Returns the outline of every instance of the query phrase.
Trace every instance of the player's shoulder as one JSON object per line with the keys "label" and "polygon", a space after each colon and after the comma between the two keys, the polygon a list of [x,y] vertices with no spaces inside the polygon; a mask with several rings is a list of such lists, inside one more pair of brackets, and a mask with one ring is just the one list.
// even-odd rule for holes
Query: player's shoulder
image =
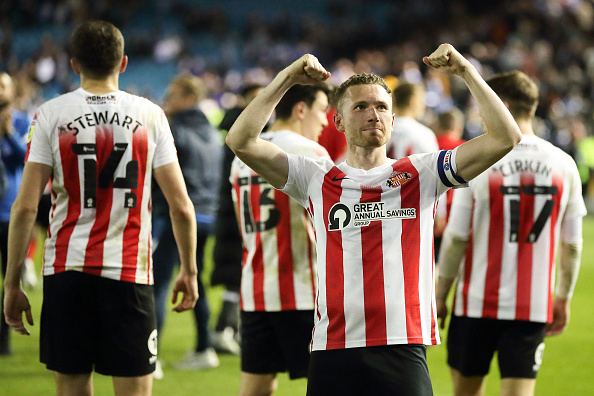
{"label": "player's shoulder", "polygon": [[119,96],[118,101],[121,105],[126,105],[139,106],[149,108],[156,110],[162,111],[160,106],[145,97],[130,93],[126,91],[121,91],[121,90],[116,93]]}
{"label": "player's shoulder", "polygon": [[418,153],[412,154],[404,158],[398,160],[408,159],[414,165],[421,164],[432,169],[438,164],[447,163],[451,162],[452,150],[441,150],[437,149],[429,152]]}
{"label": "player's shoulder", "polygon": [[54,98],[50,99],[44,103],[39,107],[39,110],[51,109],[57,107],[70,106],[68,105],[78,104],[82,103],[84,96],[83,91],[80,87],[79,89],[69,92],[65,93]]}
{"label": "player's shoulder", "polygon": [[433,133],[432,130],[425,125],[411,117],[395,117],[394,122],[393,130],[397,132],[408,133],[412,134],[419,131],[425,132],[429,132]]}
{"label": "player's shoulder", "polygon": [[326,149],[318,143],[299,134],[288,130],[281,130],[283,131],[267,132],[261,136],[266,139],[277,145],[285,151],[292,154],[302,155],[315,158],[322,157],[330,158],[330,157]]}
{"label": "player's shoulder", "polygon": [[522,152],[531,151],[535,150],[542,154],[542,156],[553,162],[558,161],[564,161],[574,164],[575,162],[569,154],[557,146],[546,140],[536,136],[526,136],[522,140],[518,145],[518,153],[520,156]]}

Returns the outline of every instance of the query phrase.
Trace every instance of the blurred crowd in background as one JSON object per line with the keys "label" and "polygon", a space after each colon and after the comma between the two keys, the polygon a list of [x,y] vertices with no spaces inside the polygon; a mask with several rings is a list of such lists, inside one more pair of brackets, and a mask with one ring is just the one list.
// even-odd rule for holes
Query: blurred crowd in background
{"label": "blurred crowd in background", "polygon": [[400,80],[425,85],[427,110],[422,121],[432,127],[438,115],[455,107],[463,111],[465,117],[464,138],[470,138],[482,133],[480,118],[462,81],[429,71],[421,61],[442,42],[452,43],[462,54],[470,57],[485,79],[497,72],[520,69],[536,81],[541,92],[535,132],[571,154],[580,168],[585,195],[593,196],[594,162],[594,3],[590,0],[454,0],[450,1],[434,0],[304,0],[296,1],[186,0],[100,0],[89,2],[78,0],[5,0],[0,5],[0,69],[9,72],[17,82],[17,108],[31,115],[40,103],[76,87],[78,79],[69,66],[69,35],[75,25],[87,19],[105,19],[122,29],[131,63],[119,82],[121,89],[148,97],[161,104],[168,84],[176,74],[189,73],[200,76],[207,91],[201,106],[213,124],[218,125],[225,110],[237,105],[242,88],[252,83],[267,84],[278,71],[304,53],[314,53],[332,74],[330,82],[337,85],[354,73],[373,72],[385,77],[394,87]]}

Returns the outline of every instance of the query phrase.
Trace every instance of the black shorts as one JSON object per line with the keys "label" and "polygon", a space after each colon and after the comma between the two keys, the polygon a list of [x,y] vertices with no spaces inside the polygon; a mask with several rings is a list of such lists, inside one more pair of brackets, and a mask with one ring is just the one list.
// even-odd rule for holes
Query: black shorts
{"label": "black shorts", "polygon": [[61,273],[44,277],[43,293],[44,297],[41,317],[40,340],[40,359],[49,369],[65,374],[81,374],[95,371],[103,375],[127,377],[144,376],[154,371],[157,352],[157,336],[153,290],[152,286],[112,280],[75,271],[67,271]]}
{"label": "black shorts", "polygon": [[449,366],[457,370],[464,376],[484,376],[488,374],[493,355],[497,350],[499,367],[502,378],[535,378],[542,362],[546,324],[525,321],[502,320],[483,318],[475,318],[452,316],[449,327],[447,342],[448,362]]}
{"label": "black shorts", "polygon": [[329,395],[354,396],[366,395],[381,396],[395,395],[418,396],[429,396],[433,394],[426,358],[426,347],[422,345],[388,345],[379,346],[316,351],[312,352],[308,379],[307,396],[325,396]]}
{"label": "black shorts", "polygon": [[36,222],[41,225],[45,228],[48,228],[49,224],[49,214],[52,206],[51,201],[51,194],[43,194],[40,199],[38,207]]}
{"label": "black shorts", "polygon": [[290,379],[302,378],[307,376],[310,354],[310,349],[314,317],[313,309],[305,311],[253,312],[241,312],[241,371],[253,374],[271,374],[288,371]]}

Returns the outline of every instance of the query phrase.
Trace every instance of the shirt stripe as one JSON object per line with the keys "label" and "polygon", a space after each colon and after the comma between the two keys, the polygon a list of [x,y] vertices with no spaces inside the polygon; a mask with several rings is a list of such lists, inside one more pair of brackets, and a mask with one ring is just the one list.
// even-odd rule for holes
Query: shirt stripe
{"label": "shirt stripe", "polygon": [[[364,292],[365,316],[365,321],[367,345],[385,345],[387,341],[386,324],[386,312],[384,282],[382,240],[382,222],[374,221],[369,226],[361,228],[361,237]],[[363,189],[361,200],[362,203],[381,202],[381,191]]]}
{"label": "shirt stripe", "polygon": [[55,247],[54,273],[62,272],[66,270],[66,263],[70,240],[81,212],[80,188],[79,179],[78,162],[72,151],[71,145],[77,142],[75,135],[65,134],[59,136],[59,147],[65,188],[69,192],[68,196],[67,213],[66,218],[57,231]]}
{"label": "shirt stripe", "polygon": [[557,225],[561,208],[561,198],[563,197],[564,187],[564,179],[559,175],[553,175],[552,185],[557,187],[558,193],[552,197],[555,203],[551,216],[550,225],[549,261],[549,269],[548,274],[549,274],[547,306],[547,322],[550,323],[553,319],[553,298],[552,296],[554,279],[552,277],[555,260],[556,244],[554,243],[558,238],[556,235]]}
{"label": "shirt stripe", "polygon": [[501,276],[502,253],[503,247],[503,223],[504,219],[501,215],[503,212],[503,196],[500,191],[500,186],[503,185],[503,178],[498,174],[490,175],[489,184],[489,194],[491,215],[489,219],[488,264],[486,274],[484,295],[483,302],[483,317],[497,318],[499,291]]}
{"label": "shirt stripe", "polygon": [[[325,290],[327,305],[327,313],[329,324],[327,331],[327,349],[334,349],[345,348],[345,326],[344,299],[344,279],[342,233],[340,230],[326,232],[327,239],[326,254],[326,281]],[[347,176],[337,168],[335,166],[325,175],[322,187],[323,203],[323,217],[326,230],[329,230],[329,213],[333,204],[340,201],[342,190],[341,185],[341,181],[333,182],[332,179],[335,178],[339,179]]]}
{"label": "shirt stripe", "polygon": [[[108,231],[110,221],[113,198],[113,184],[109,184],[108,188],[99,186],[96,190],[96,198],[97,202],[96,209],[95,221],[91,229],[88,242],[85,253],[85,263],[82,271],[93,275],[100,276],[104,258],[104,244]],[[103,127],[97,127],[95,133],[95,140],[97,160],[97,181],[100,176],[100,170],[104,169],[107,161],[111,153],[114,146],[113,128]],[[113,183],[112,179],[109,183]]]}
{"label": "shirt stripe", "polygon": [[[139,247],[140,234],[142,231],[142,213],[143,205],[148,205],[144,199],[144,194],[146,179],[148,152],[148,137],[146,128],[140,126],[133,135],[132,152],[132,159],[137,165],[130,165],[136,168],[138,172],[136,188],[131,188],[130,193],[130,199],[135,199],[136,203],[134,207],[128,208],[128,219],[124,232],[124,247],[122,260],[123,264],[121,279],[127,281],[131,281],[135,278],[139,263],[148,262],[148,256],[150,256],[150,251],[147,246]],[[147,272],[146,276],[150,280],[150,274],[149,267],[147,264],[146,268]]]}
{"label": "shirt stripe", "polygon": [[264,279],[264,264],[263,259],[262,236],[260,232],[258,232],[258,225],[261,220],[260,205],[259,201],[261,192],[260,185],[252,183],[250,186],[250,203],[249,208],[243,208],[252,211],[252,225],[255,238],[255,248],[252,260],[254,301],[254,307],[256,311],[261,311],[265,310]]}
{"label": "shirt stripe", "polygon": [[276,208],[280,213],[280,219],[277,227],[284,231],[277,234],[278,268],[279,290],[281,306],[281,310],[296,310],[294,274],[293,246],[291,240],[292,239],[290,198],[286,194],[274,189],[274,198],[276,202]]}
{"label": "shirt stripe", "polygon": [[420,187],[419,183],[418,172],[407,157],[395,163],[394,170],[398,164],[398,170],[407,172],[412,175],[412,179],[401,187],[401,206],[404,208],[415,208],[417,215],[414,219],[402,219],[402,262],[404,273],[407,336],[410,343],[417,343],[423,338],[421,325],[419,292],[419,270],[420,248]]}
{"label": "shirt stripe", "polygon": [[[515,316],[516,320],[530,320],[530,309],[532,285],[531,279],[533,258],[533,244],[528,242],[528,237],[531,228],[535,220],[534,211],[535,199],[534,194],[526,194],[524,189],[520,189],[520,231],[518,236],[517,279],[516,313]],[[527,185],[534,185],[534,175],[525,173],[520,176],[522,186]]]}

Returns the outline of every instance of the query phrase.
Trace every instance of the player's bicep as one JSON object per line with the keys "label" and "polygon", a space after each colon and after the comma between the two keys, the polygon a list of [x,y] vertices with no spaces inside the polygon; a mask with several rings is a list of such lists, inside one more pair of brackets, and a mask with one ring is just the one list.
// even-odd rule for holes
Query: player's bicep
{"label": "player's bicep", "polygon": [[153,175],[156,181],[164,195],[171,209],[179,209],[187,205],[189,199],[185,182],[178,162],[177,161],[158,167],[153,170]]}
{"label": "player's bicep", "polygon": [[16,200],[22,204],[36,208],[43,192],[52,174],[52,167],[45,164],[33,162],[26,162],[24,168],[20,185]]}
{"label": "player's bicep", "polygon": [[474,138],[462,144],[458,148],[456,159],[457,173],[461,177],[468,182],[483,172],[509,152],[512,147],[506,147],[499,143],[494,135],[487,133]]}
{"label": "player's bicep", "polygon": [[285,185],[288,178],[289,166],[286,153],[276,145],[264,140],[258,138],[254,141],[235,153],[243,162],[275,188],[282,189]]}

